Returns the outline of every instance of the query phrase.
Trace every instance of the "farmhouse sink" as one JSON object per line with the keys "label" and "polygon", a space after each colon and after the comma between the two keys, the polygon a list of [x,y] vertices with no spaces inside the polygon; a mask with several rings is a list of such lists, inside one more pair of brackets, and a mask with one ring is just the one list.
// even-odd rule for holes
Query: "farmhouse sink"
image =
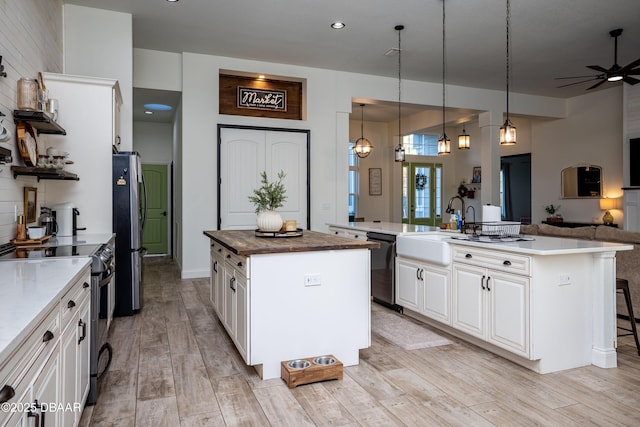
{"label": "farmhouse sink", "polygon": [[398,256],[408,257],[439,265],[445,266],[451,264],[451,249],[448,241],[452,236],[445,234],[404,234],[398,236],[396,240],[396,252]]}

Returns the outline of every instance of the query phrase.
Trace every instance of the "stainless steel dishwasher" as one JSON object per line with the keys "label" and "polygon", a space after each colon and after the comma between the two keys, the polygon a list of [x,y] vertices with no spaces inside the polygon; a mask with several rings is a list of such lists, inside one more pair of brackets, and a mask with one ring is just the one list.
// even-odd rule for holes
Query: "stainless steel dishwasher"
{"label": "stainless steel dishwasher", "polygon": [[371,249],[371,293],[374,301],[397,311],[402,311],[402,307],[395,303],[395,254],[396,236],[392,234],[388,234],[373,232],[367,232],[367,241],[379,243],[380,247],[377,249]]}

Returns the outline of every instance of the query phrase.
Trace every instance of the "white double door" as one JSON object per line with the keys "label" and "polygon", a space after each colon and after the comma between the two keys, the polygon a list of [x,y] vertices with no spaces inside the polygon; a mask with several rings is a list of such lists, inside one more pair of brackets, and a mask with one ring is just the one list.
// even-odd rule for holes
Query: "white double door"
{"label": "white double door", "polygon": [[220,229],[256,229],[256,219],[255,206],[247,199],[260,184],[261,172],[266,171],[269,181],[275,180],[279,171],[285,171],[284,183],[287,197],[283,207],[277,210],[285,220],[296,220],[299,228],[307,228],[308,206],[308,173],[307,169],[308,131],[282,131],[226,127],[220,127],[220,148],[219,152],[220,160],[219,190],[220,198],[219,216]]}

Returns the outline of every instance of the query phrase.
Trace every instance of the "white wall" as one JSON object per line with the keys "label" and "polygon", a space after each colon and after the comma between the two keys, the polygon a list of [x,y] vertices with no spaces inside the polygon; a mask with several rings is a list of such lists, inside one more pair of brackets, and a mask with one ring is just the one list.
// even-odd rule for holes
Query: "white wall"
{"label": "white wall", "polygon": [[132,118],[133,56],[132,15],[130,14],[85,7],[68,4],[64,4],[64,73],[83,76],[89,76],[115,79],[119,81],[123,102],[121,110],[120,131],[121,143],[120,147],[121,151],[132,151]]}
{"label": "white wall", "polygon": [[[545,205],[561,205],[560,212],[566,221],[579,222],[602,222],[603,213],[599,208],[599,199],[561,199],[560,170],[581,163],[590,163],[603,167],[603,194],[610,197],[622,197],[622,86],[612,88],[583,95],[567,100],[568,116],[565,120],[541,121],[532,121],[532,222],[538,223],[546,218]],[[611,210],[615,223],[622,224],[622,210]]]}
{"label": "white wall", "polygon": [[143,88],[163,90],[178,91],[182,91],[182,61],[181,54],[136,48],[133,51],[133,86],[137,88]]}
{"label": "white wall", "polygon": [[[17,147],[12,113],[16,106],[16,95],[17,81],[22,77],[36,79],[38,71],[61,72],[63,67],[62,16],[62,0],[3,0],[0,7],[0,53],[7,77],[0,77],[0,111],[7,116],[2,119],[2,124],[8,129],[10,137],[6,142],[0,142],[0,146],[12,151],[13,165],[23,165]],[[23,214],[23,187],[28,186],[38,188],[38,215],[43,193],[44,185],[32,177],[19,177],[15,180],[11,173],[9,164],[5,165],[0,164],[0,244],[16,237],[16,214]],[[46,135],[37,136],[39,150],[46,150],[48,144]]]}
{"label": "white wall", "polygon": [[133,128],[134,142],[133,149],[141,154],[142,163],[161,164],[170,164],[173,159],[173,124],[169,123],[160,123],[136,121]]}

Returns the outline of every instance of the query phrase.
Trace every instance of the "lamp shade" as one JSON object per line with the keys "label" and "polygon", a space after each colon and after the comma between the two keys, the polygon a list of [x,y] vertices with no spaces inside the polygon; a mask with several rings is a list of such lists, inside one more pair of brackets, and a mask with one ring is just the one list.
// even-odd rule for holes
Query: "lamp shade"
{"label": "lamp shade", "polygon": [[458,149],[469,149],[470,147],[470,135],[466,134],[466,133],[463,129],[463,133],[458,135]]}
{"label": "lamp shade", "polygon": [[615,209],[616,207],[616,199],[612,198],[603,198],[601,199],[600,200],[600,209],[603,210],[608,210]]}

